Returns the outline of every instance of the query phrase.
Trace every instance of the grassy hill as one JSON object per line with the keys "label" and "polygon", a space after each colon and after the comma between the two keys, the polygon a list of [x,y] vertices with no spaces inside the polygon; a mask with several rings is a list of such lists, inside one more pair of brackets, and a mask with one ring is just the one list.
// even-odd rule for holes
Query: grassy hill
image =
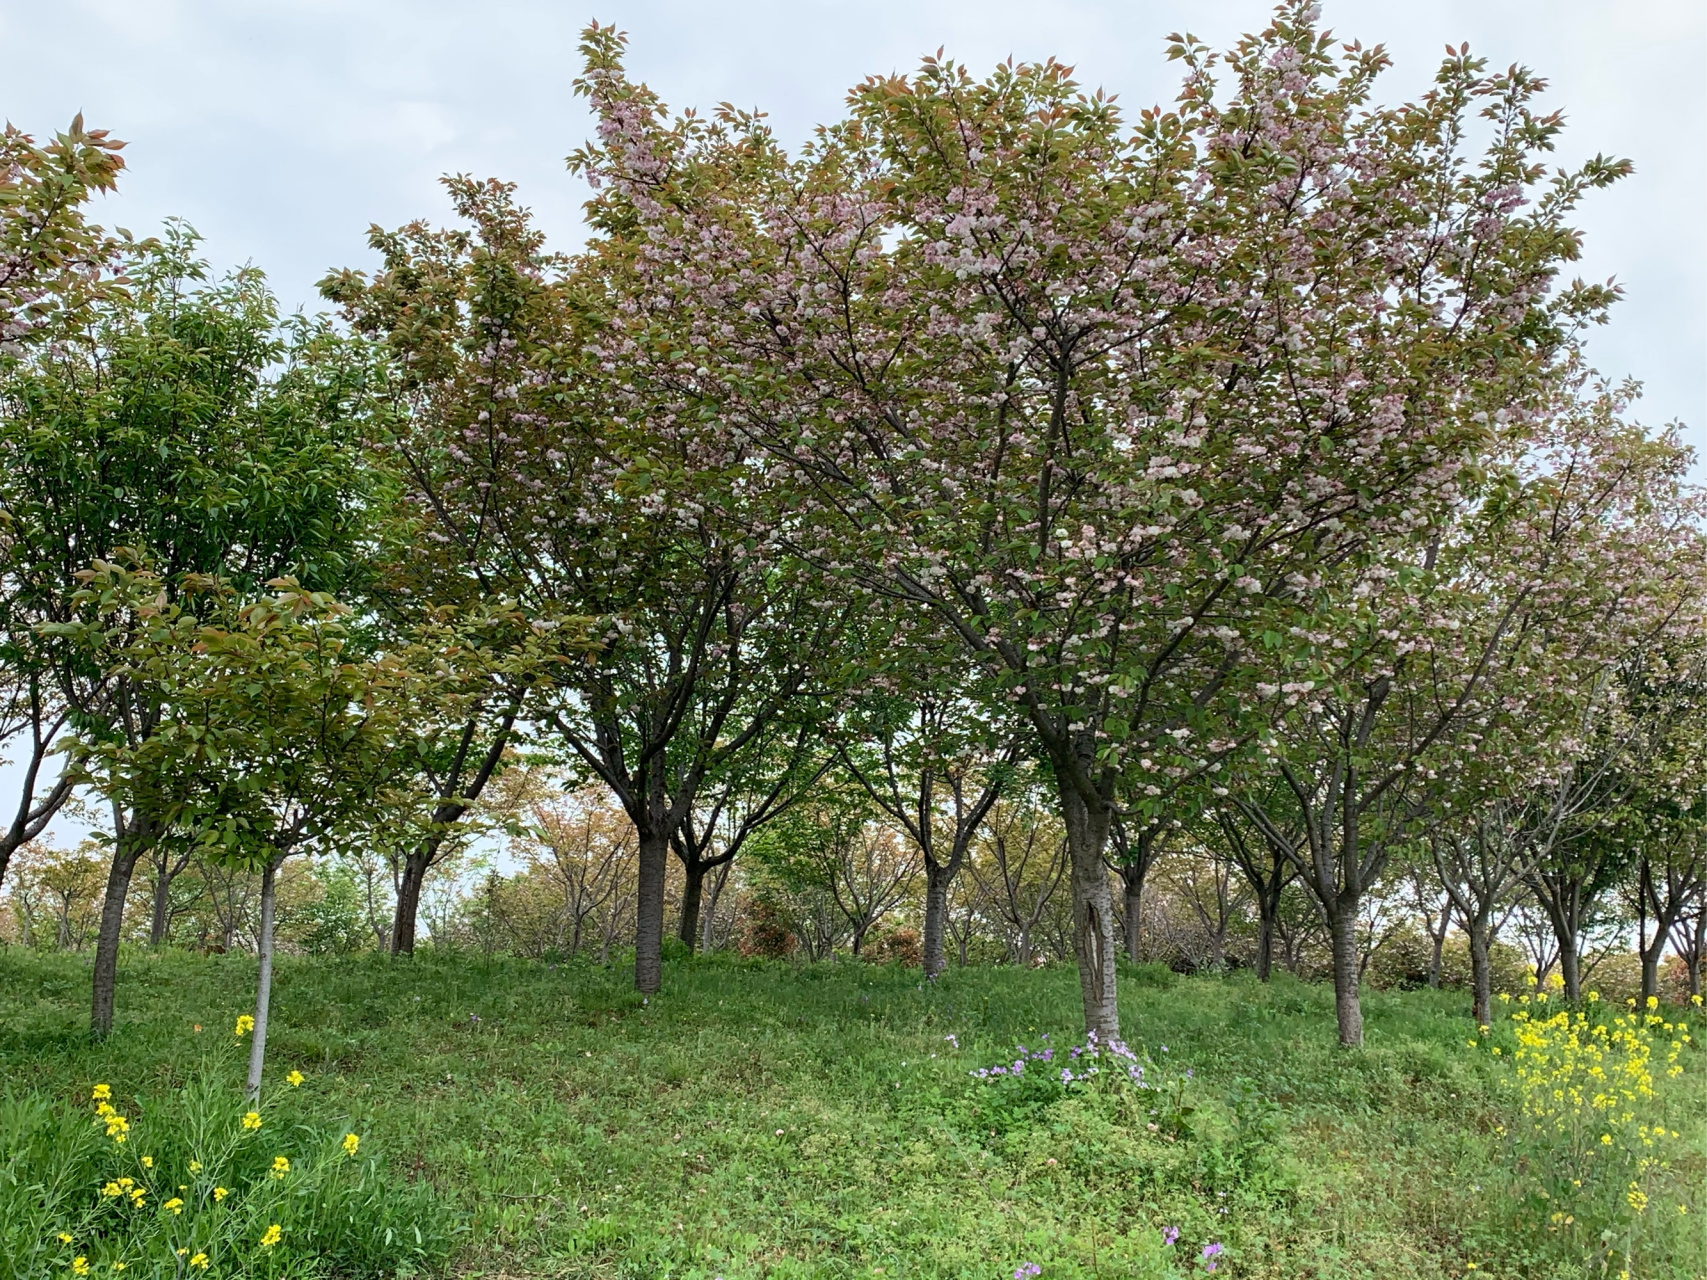
{"label": "grassy hill", "polygon": [[[1703,1071],[1696,1045],[1684,1046],[1679,1076],[1664,1076],[1662,1043],[1652,1062],[1656,1094],[1612,1144],[1591,1133],[1530,1132],[1510,1067],[1518,1028],[1504,1021],[1479,1038],[1459,993],[1369,993],[1367,1048],[1350,1053],[1335,1046],[1330,991],[1286,979],[1182,978],[1151,968],[1124,974],[1121,1011],[1144,1085],[1111,1056],[1098,1078],[1059,1084],[1076,1037],[1077,981],[1070,968],[954,970],[927,988],[917,971],[849,962],[799,966],[715,958],[672,962],[662,995],[643,1002],[620,970],[425,953],[404,964],[373,956],[283,961],[276,982],[268,1093],[306,1131],[356,1131],[404,1220],[431,1225],[418,1255],[461,1275],[611,1277],[1005,1277],[1034,1264],[1043,1279],[1207,1274],[1235,1277],[1699,1277],[1707,1272],[1702,1230]],[[211,1072],[239,1110],[240,1052],[229,1029],[251,1000],[251,959],[132,952],[122,965],[117,1034],[98,1046],[86,1037],[87,960],[11,949],[0,954],[0,1075],[6,1082],[0,1205],[19,1241],[48,1222],[24,1217],[51,1121],[73,1134],[94,1084],[109,1082],[140,1152],[188,1096],[181,1087]],[[227,1263],[224,1274],[312,1274],[314,1260],[281,1248]],[[971,1073],[1025,1056],[1026,1072],[981,1079]]]}

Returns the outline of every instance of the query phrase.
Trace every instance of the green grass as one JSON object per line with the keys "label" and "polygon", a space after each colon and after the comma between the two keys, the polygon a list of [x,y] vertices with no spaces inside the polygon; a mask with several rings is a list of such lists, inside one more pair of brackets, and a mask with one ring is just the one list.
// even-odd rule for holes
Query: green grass
{"label": "green grass", "polygon": [[[1580,1279],[1630,1272],[1643,1279],[1707,1275],[1702,1233],[1703,1071],[1696,1051],[1654,1103],[1682,1135],[1647,1179],[1653,1205],[1602,1241],[1623,1189],[1622,1174],[1585,1187],[1571,1227],[1549,1222],[1561,1201],[1536,1199],[1535,1151],[1515,1154],[1501,1130],[1513,1120],[1500,1062],[1465,1048],[1472,1029],[1461,993],[1369,993],[1365,1049],[1336,1047],[1330,991],[1282,978],[1265,987],[1245,977],[1180,979],[1148,968],[1124,976],[1122,1020],[1160,1089],[1101,1088],[1063,1097],[974,1082],[967,1074],[1047,1035],[1064,1048],[1076,1039],[1077,978],[1069,968],[955,970],[927,988],[916,971],[849,963],[796,967],[717,958],[670,963],[663,994],[642,1002],[621,970],[427,954],[401,964],[375,956],[281,962],[276,982],[270,1075],[304,1071],[303,1104],[357,1128],[399,1178],[427,1186],[458,1234],[452,1270],[468,1276],[679,1277],[1007,1277],[1022,1261],[1040,1263],[1043,1277],[1201,1274],[1201,1245],[1222,1242],[1221,1277],[1460,1277],[1474,1261],[1480,1274]],[[248,958],[128,953],[121,968],[117,1034],[96,1046],[86,1036],[87,960],[11,949],[0,955],[0,1074],[12,1087],[80,1108],[97,1079],[134,1094],[169,1083],[248,1007],[254,970]],[[1149,1256],[1162,1226],[1182,1231],[1170,1264]]]}

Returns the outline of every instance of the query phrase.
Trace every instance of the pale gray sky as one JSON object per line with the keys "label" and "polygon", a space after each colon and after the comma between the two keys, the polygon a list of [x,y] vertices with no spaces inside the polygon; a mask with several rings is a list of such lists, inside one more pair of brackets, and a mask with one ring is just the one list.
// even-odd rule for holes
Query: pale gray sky
{"label": "pale gray sky", "polygon": [[[1118,92],[1129,111],[1173,98],[1179,67],[1164,60],[1164,35],[1188,29],[1218,48],[1267,21],[1265,0],[867,0],[863,1],[483,0],[0,0],[0,44],[8,70],[0,110],[21,127],[45,135],[76,113],[130,141],[122,194],[103,203],[100,218],[148,234],[168,215],[184,215],[208,237],[207,252],[222,267],[250,260],[267,270],[286,307],[318,307],[313,283],[330,267],[369,264],[365,228],[447,216],[437,177],[453,170],[514,180],[559,247],[577,243],[581,190],[562,161],[591,131],[584,104],[572,96],[578,30],[593,16],[630,32],[630,67],[675,107],[724,101],[763,108],[791,143],[839,111],[846,88],[868,74],[910,69],[937,46],[978,71],[1011,54],[1025,60],[1053,55],[1076,66],[1083,81]],[[1383,93],[1391,101],[1424,89],[1447,43],[1466,40],[1497,67],[1521,61],[1546,75],[1571,124],[1559,156],[1568,163],[1601,151],[1634,159],[1636,176],[1590,199],[1579,220],[1588,237],[1583,276],[1623,281],[1628,295],[1590,350],[1602,371],[1646,383],[1646,421],[1684,420],[1697,447],[1707,446],[1707,250],[1702,139],[1707,136],[1707,4],[1692,0],[1326,0],[1326,21],[1343,38],[1386,43],[1396,60]]]}
{"label": "pale gray sky", "polygon": [[[909,69],[938,46],[979,71],[1011,53],[1023,59],[1054,55],[1076,66],[1085,82],[1118,91],[1129,110],[1172,98],[1179,67],[1164,60],[1162,36],[1186,28],[1218,47],[1267,21],[1264,0],[1024,0],[747,0],[742,4],[634,0],[0,0],[0,40],[9,70],[0,107],[18,125],[45,133],[77,112],[131,142],[123,191],[101,215],[141,234],[172,213],[188,217],[208,238],[208,252],[221,265],[251,260],[267,270],[287,307],[317,304],[313,284],[331,266],[366,264],[365,228],[447,213],[435,178],[449,170],[513,179],[560,246],[576,242],[582,192],[561,161],[590,131],[584,105],[571,94],[578,30],[592,16],[631,33],[631,67],[675,106],[729,101],[768,110],[785,139],[796,140],[839,110],[845,90],[867,73]],[[1604,371],[1645,381],[1647,420],[1686,419],[1696,444],[1706,446],[1707,251],[1702,138],[1707,135],[1707,4],[1679,0],[1326,0],[1325,19],[1343,37],[1386,43],[1397,59],[1385,95],[1409,96],[1425,85],[1446,43],[1467,40],[1498,67],[1519,60],[1546,74],[1571,123],[1560,156],[1570,161],[1600,150],[1633,158],[1637,175],[1583,210],[1588,278],[1619,277],[1629,296],[1590,350]]]}

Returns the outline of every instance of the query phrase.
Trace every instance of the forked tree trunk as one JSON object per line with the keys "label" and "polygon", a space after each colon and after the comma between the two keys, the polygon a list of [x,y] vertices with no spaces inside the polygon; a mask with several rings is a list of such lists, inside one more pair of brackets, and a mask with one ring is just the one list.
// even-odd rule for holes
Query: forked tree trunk
{"label": "forked tree trunk", "polygon": [[1336,1014],[1340,1045],[1350,1047],[1361,1046],[1363,1042],[1363,1023],[1359,987],[1360,974],[1356,903],[1347,904],[1341,900],[1330,920]]}
{"label": "forked tree trunk", "polygon": [[668,834],[661,825],[639,832],[638,852],[634,979],[636,990],[644,994],[656,993],[661,987],[661,959],[667,863],[670,853]]}
{"label": "forked tree trunk", "polygon": [[171,922],[171,886],[189,863],[189,854],[187,853],[174,864],[169,854],[162,854],[156,865],[158,871],[152,893],[150,931],[150,947],[157,948],[167,943]]}
{"label": "forked tree trunk", "polygon": [[260,919],[257,937],[258,973],[255,1011],[247,1079],[247,1093],[252,1106],[258,1098],[262,1083],[269,1021],[270,993],[274,952],[274,927],[276,871],[283,858],[273,858],[263,868],[260,901]]}
{"label": "forked tree trunk", "polygon": [[1059,789],[1068,841],[1074,924],[1074,948],[1080,976],[1085,1031],[1106,1043],[1120,1038],[1116,983],[1116,945],[1111,891],[1104,856],[1112,815],[1104,805],[1093,808],[1065,777],[1060,780]]}
{"label": "forked tree trunk", "polygon": [[711,877],[710,886],[701,911],[701,951],[709,954],[714,949],[714,934],[717,907],[723,890],[731,873],[732,861],[726,861],[718,870],[716,875]]}
{"label": "forked tree trunk", "polygon": [[922,955],[923,970],[926,978],[935,978],[946,969],[945,939],[949,888],[954,872],[928,857],[925,864],[926,876],[926,890],[924,908]]}

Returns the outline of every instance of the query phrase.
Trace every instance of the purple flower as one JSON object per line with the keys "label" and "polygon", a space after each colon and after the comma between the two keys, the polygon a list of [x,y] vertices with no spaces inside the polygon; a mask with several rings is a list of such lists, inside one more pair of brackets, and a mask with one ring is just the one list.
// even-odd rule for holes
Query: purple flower
{"label": "purple flower", "polygon": [[1204,1245],[1199,1259],[1209,1264],[1207,1268],[1214,1271],[1216,1264],[1210,1260],[1223,1251],[1223,1247],[1218,1241]]}
{"label": "purple flower", "polygon": [[1038,1264],[1031,1262],[1025,1262],[1015,1269],[1013,1275],[1015,1280],[1029,1280],[1040,1275],[1042,1269]]}
{"label": "purple flower", "polygon": [[1179,1228],[1174,1226],[1169,1226],[1164,1229],[1163,1234],[1164,1245],[1169,1246],[1173,1245],[1177,1241],[1179,1234]]}

